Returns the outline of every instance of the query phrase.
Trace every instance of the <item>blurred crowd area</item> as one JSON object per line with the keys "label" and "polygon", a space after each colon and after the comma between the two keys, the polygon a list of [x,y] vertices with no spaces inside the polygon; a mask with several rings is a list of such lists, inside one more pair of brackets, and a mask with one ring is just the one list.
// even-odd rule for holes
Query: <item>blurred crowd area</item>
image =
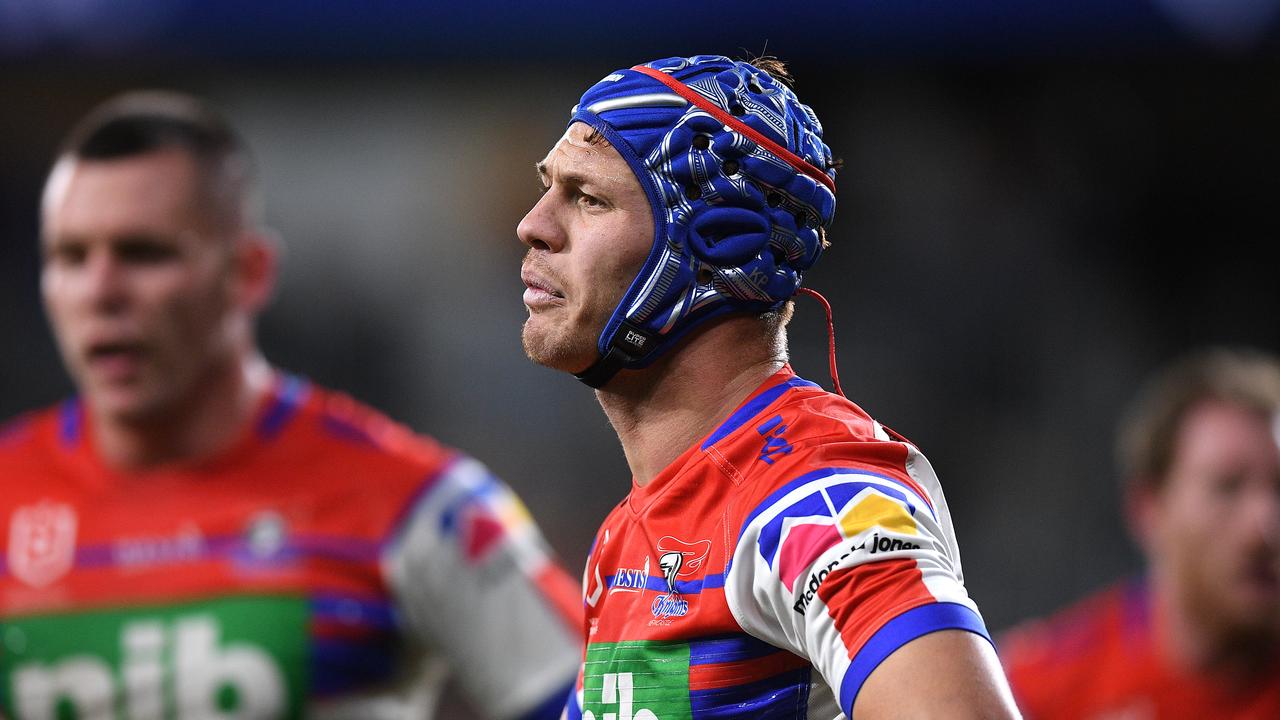
{"label": "blurred crowd area", "polygon": [[[1280,352],[1280,283],[1277,278],[1280,64],[1273,2],[1224,2],[1236,15],[1223,20],[1193,1],[1048,4],[1033,13],[1009,2],[978,3],[981,11],[840,11],[826,26],[769,24],[768,18],[706,35],[572,6],[547,20],[525,8],[492,29],[461,10],[412,12],[422,43],[381,3],[353,29],[330,10],[311,23],[254,26],[237,35],[232,3],[213,13],[228,27],[208,27],[191,8],[149,18],[134,34],[96,35],[120,20],[114,13],[94,27],[66,13],[99,11],[99,3],[0,2],[0,417],[50,403],[71,392],[38,304],[38,203],[44,177],[61,136],[91,105],[124,88],[167,87],[206,95],[242,130],[260,161],[268,222],[286,246],[282,286],[259,331],[270,360],[319,383],[347,391],[411,426],[481,457],[522,495],[564,562],[577,571],[599,521],[630,487],[622,452],[589,388],[526,361],[518,338],[523,316],[516,223],[538,195],[533,165],[559,136],[579,93],[616,67],[680,53],[774,54],[792,63],[799,96],[817,110],[831,146],[843,160],[832,246],[805,281],[833,304],[842,384],[852,399],[926,450],[944,484],[961,544],[966,582],[994,630],[1042,613],[1140,567],[1121,520],[1112,450],[1115,422],[1143,375],[1174,355],[1205,344],[1244,344]],[[829,388],[823,311],[802,298],[790,333],[794,366]],[[124,11],[153,5],[131,0]]]}

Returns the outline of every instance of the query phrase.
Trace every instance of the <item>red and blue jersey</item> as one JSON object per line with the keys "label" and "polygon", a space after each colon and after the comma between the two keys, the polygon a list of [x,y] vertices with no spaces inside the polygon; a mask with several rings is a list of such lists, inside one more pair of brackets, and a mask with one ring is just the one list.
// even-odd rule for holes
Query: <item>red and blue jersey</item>
{"label": "red and blue jersey", "polygon": [[833,717],[850,714],[861,685],[879,663],[900,646],[930,632],[955,628],[988,636],[976,607],[967,595],[946,502],[929,463],[914,446],[886,430],[853,403],[800,378],[785,367],[766,382],[704,440],[690,448],[650,483],[634,489],[605,519],[589,555],[584,582],[586,648],[576,697],[567,708],[568,718],[645,720]]}
{"label": "red and blue jersey", "polygon": [[1177,668],[1169,659],[1155,631],[1155,610],[1145,581],[1124,582],[1082,600],[1047,619],[1027,622],[1000,639],[1000,654],[1020,709],[1028,720],[1106,720],[1126,718],[1269,720],[1280,718],[1280,664],[1273,662],[1269,668],[1256,668],[1257,675],[1247,679],[1230,672],[1209,673]]}
{"label": "red and blue jersey", "polygon": [[564,697],[577,667],[579,605],[573,583],[553,561],[519,500],[478,462],[417,435],[346,397],[282,375],[263,401],[254,421],[232,448],[206,461],[135,473],[116,472],[102,464],[92,446],[92,428],[78,401],[19,419],[0,434],[0,709],[8,718],[279,718],[318,717],[374,719],[427,716],[450,671],[486,715],[518,718]]}

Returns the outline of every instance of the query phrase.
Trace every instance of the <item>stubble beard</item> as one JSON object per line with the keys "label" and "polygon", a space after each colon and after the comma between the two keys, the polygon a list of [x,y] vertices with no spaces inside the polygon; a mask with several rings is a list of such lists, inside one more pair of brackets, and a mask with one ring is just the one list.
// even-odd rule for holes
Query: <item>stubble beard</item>
{"label": "stubble beard", "polygon": [[567,327],[548,318],[531,315],[524,324],[522,330],[522,346],[529,359],[538,364],[551,369],[572,373],[581,372],[594,362],[596,355],[596,340],[599,332],[591,333],[581,328],[581,323]]}

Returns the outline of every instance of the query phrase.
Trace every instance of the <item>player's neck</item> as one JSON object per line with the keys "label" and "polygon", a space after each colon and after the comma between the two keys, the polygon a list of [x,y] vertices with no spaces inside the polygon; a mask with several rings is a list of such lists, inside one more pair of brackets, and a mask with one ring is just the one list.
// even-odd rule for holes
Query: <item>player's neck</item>
{"label": "player's neck", "polygon": [[215,372],[197,384],[194,394],[171,412],[141,421],[129,421],[95,414],[92,423],[92,441],[103,462],[110,468],[121,471],[143,471],[166,465],[199,461],[213,456],[226,449],[239,438],[256,410],[259,398],[270,387],[272,372],[265,360],[255,351],[244,355],[228,366]]}
{"label": "player's neck", "polygon": [[757,318],[730,318],[697,333],[645,371],[622,371],[596,395],[621,441],[634,481],[641,487],[653,479],[693,443],[708,433],[786,361],[785,334],[780,330],[773,339],[763,336]]}

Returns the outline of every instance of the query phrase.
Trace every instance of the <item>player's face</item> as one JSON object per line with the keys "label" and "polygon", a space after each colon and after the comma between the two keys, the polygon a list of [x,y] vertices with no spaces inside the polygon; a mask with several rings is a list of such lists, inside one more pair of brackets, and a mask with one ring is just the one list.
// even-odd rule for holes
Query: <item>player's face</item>
{"label": "player's face", "polygon": [[1217,636],[1227,638],[1256,633],[1280,634],[1280,452],[1276,426],[1271,419],[1224,402],[1203,402],[1188,413],[1179,432],[1171,469],[1156,504],[1153,524],[1155,561],[1172,579],[1182,606]]}
{"label": "player's face", "polygon": [[587,143],[590,127],[575,122],[538,166],[544,194],[519,224],[517,231],[522,242],[529,247],[520,273],[526,287],[523,298],[529,314],[522,336],[525,352],[537,363],[568,372],[580,372],[597,359],[596,341],[614,308],[643,264],[652,246],[654,226],[651,208],[642,187],[621,155],[607,143]]}
{"label": "player's face", "polygon": [[51,175],[44,200],[42,294],[56,339],[70,373],[95,415],[132,423],[167,417],[198,389],[198,384],[227,367],[233,356],[232,330],[235,326],[229,268],[232,243],[220,234],[201,208],[203,197],[194,160],[183,151],[169,150],[107,161],[63,159]]}

